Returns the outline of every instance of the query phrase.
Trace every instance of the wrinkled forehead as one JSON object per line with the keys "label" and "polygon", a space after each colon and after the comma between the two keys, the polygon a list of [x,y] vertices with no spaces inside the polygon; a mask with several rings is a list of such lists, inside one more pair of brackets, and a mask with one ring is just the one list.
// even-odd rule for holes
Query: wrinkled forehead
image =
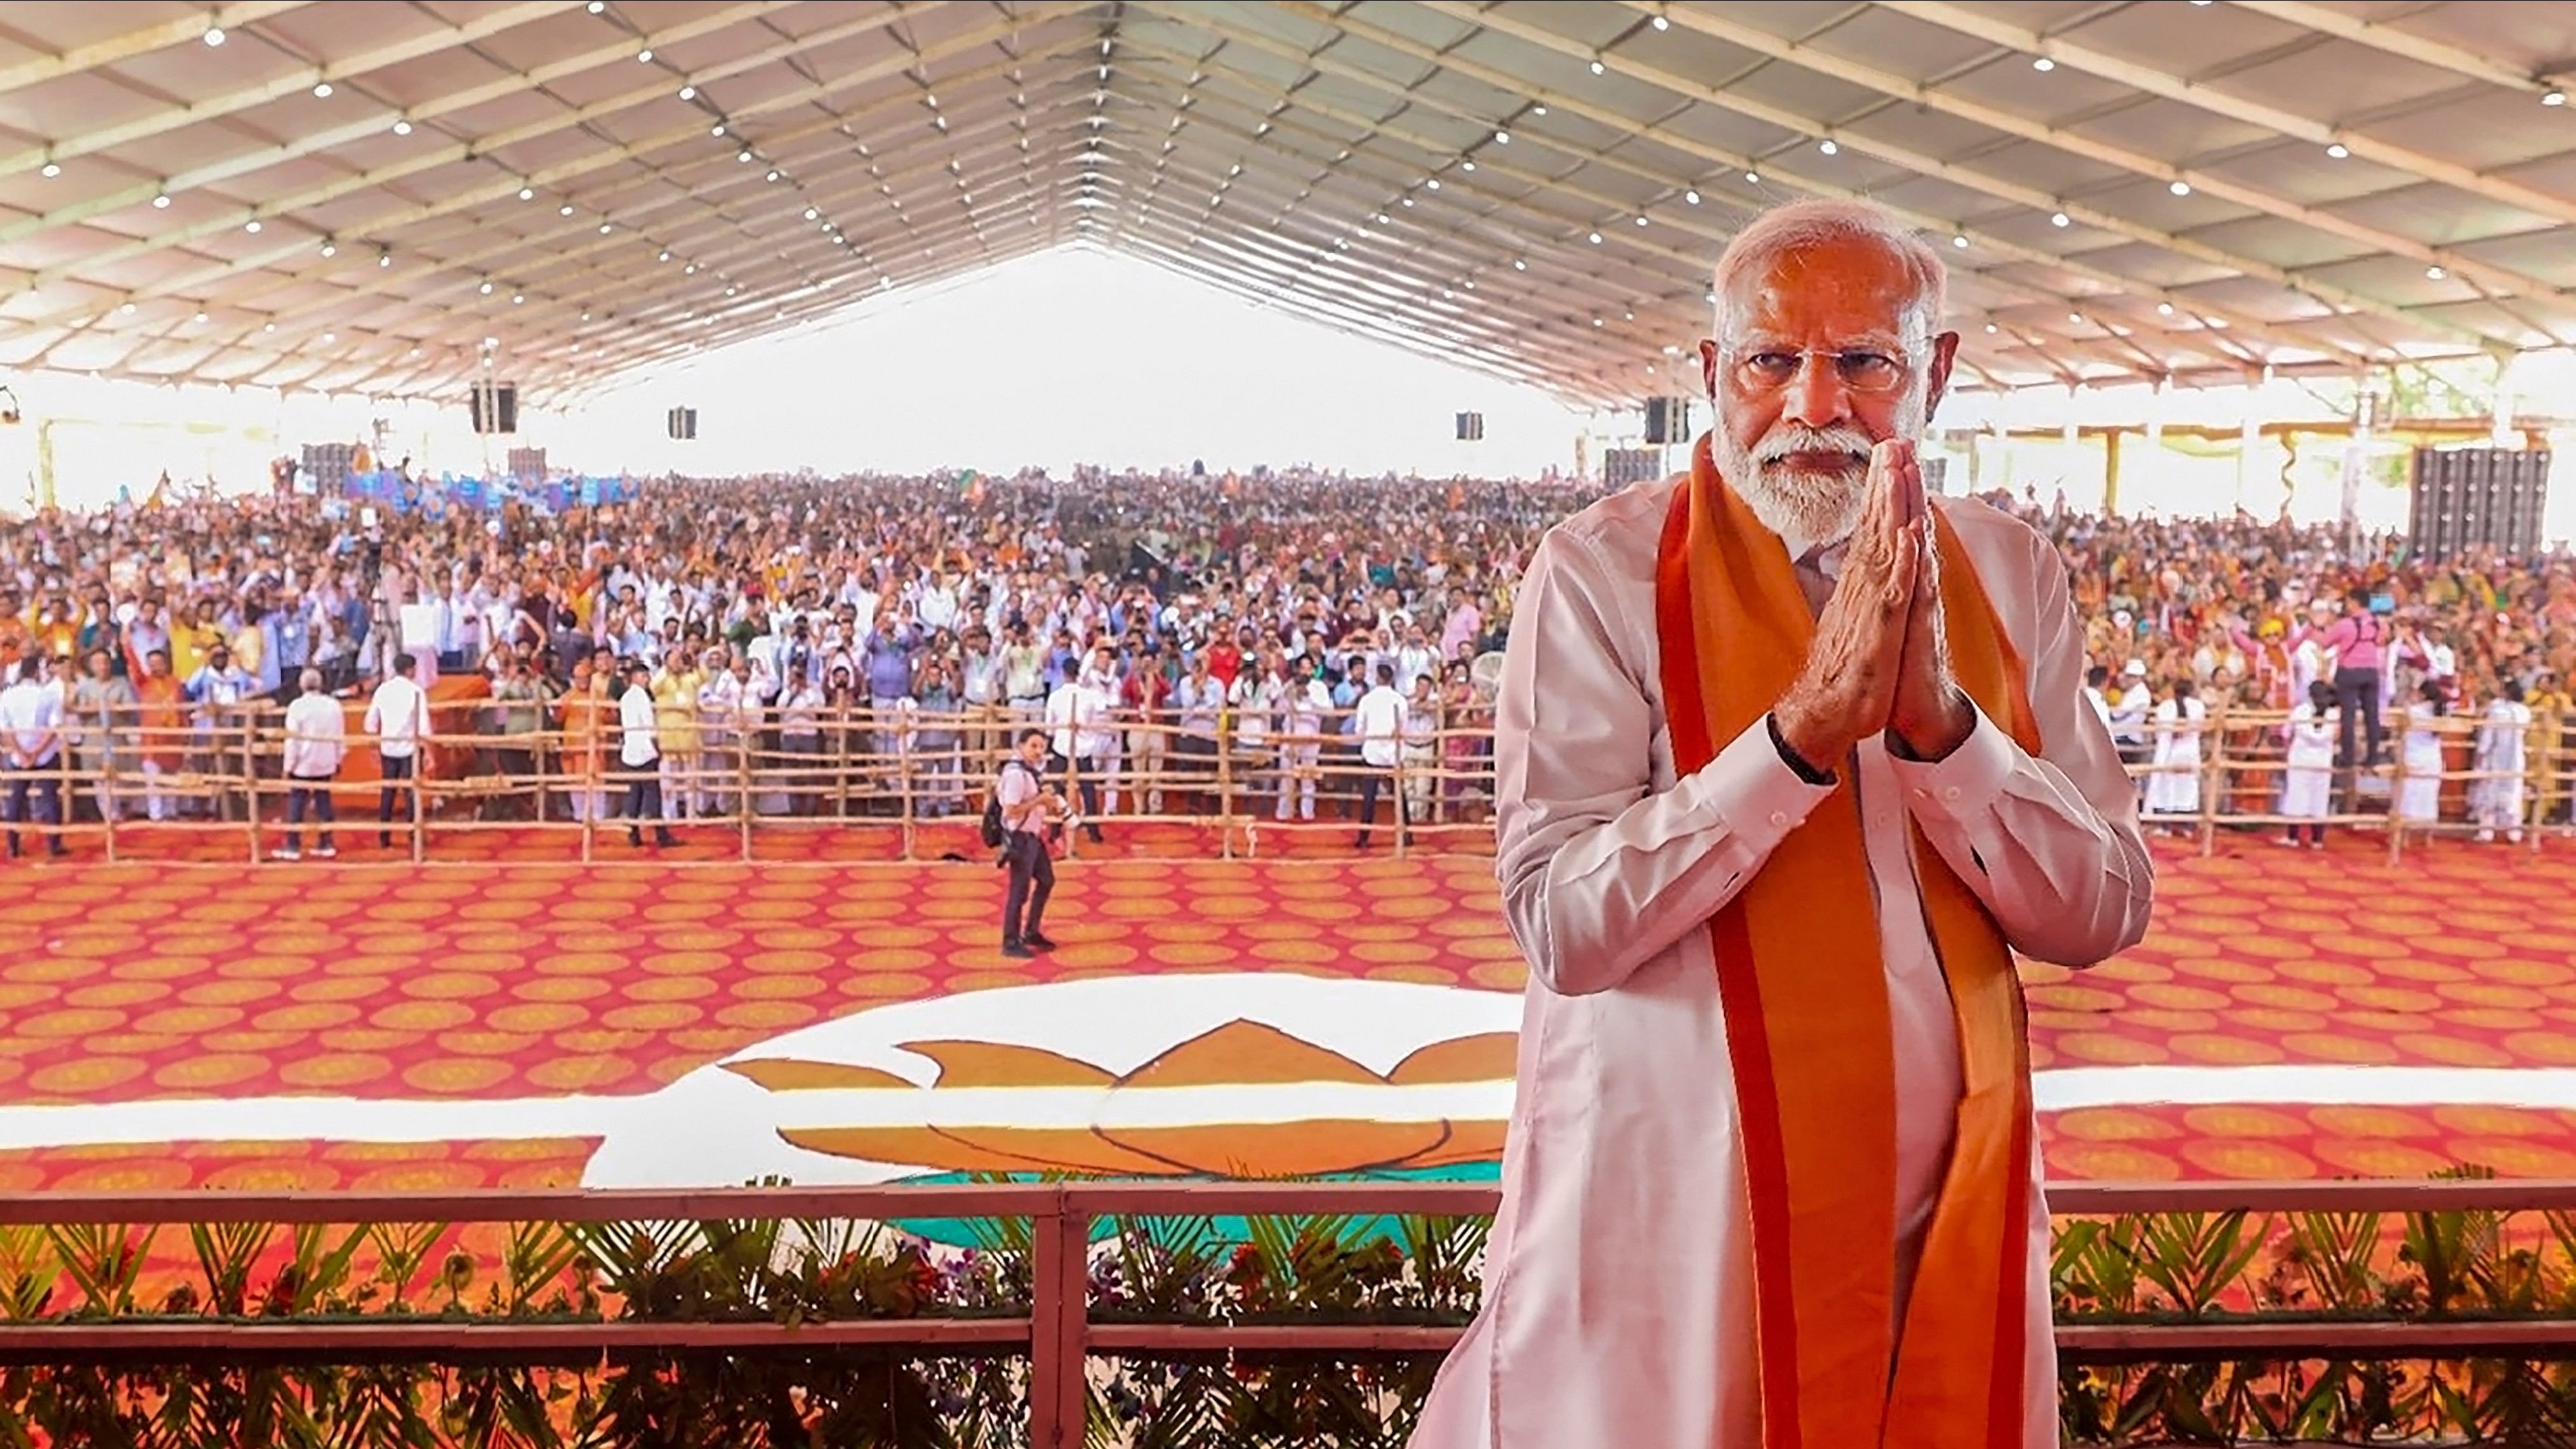
{"label": "wrinkled forehead", "polygon": [[1902,255],[1875,237],[1843,237],[1786,247],[1735,278],[1717,297],[1719,342],[1730,347],[1753,343],[1779,343],[1803,346],[1877,344],[1915,351],[1928,343],[1935,324],[1930,293]]}

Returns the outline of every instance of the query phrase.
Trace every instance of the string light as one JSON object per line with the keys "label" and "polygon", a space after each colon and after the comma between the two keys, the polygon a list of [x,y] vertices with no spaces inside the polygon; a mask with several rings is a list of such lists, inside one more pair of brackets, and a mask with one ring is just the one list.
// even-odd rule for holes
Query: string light
{"label": "string light", "polygon": [[2325,149],[2325,154],[2331,159],[2341,160],[2349,157],[2350,151],[2344,144],[2337,142],[2328,145]]}
{"label": "string light", "polygon": [[156,209],[167,209],[171,203],[171,199],[166,193],[155,195],[152,204]]}
{"label": "string light", "polygon": [[1837,155],[1839,151],[1838,143],[1829,137],[1821,142],[1819,148],[1822,154],[1829,156]]}
{"label": "string light", "polygon": [[398,118],[391,128],[394,134],[398,136],[409,136],[413,130],[413,124],[407,119]]}
{"label": "string light", "polygon": [[52,179],[60,176],[62,169],[60,164],[48,161],[41,169],[40,174],[47,179]]}
{"label": "string light", "polygon": [[245,232],[252,234],[257,234],[263,229],[262,222],[254,218],[245,223]]}
{"label": "string light", "polygon": [[315,85],[312,89],[312,95],[318,99],[329,99],[334,93],[334,87],[326,80]]}
{"label": "string light", "polygon": [[1951,240],[1953,248],[1965,250],[1969,245],[1969,240],[1965,234],[1955,234]]}
{"label": "string light", "polygon": [[2061,210],[2052,214],[2050,219],[2053,226],[2060,228],[2065,228],[2071,225],[2071,218]]}
{"label": "string light", "polygon": [[2036,71],[2044,73],[2052,71],[2056,68],[2056,64],[2052,58],[2045,56],[2041,56],[2034,59],[2031,67]]}
{"label": "string light", "polygon": [[221,47],[227,39],[226,33],[219,27],[209,27],[203,34],[203,43],[210,47]]}
{"label": "string light", "polygon": [[2192,194],[2192,186],[2186,181],[2177,179],[2169,184],[2169,192],[2176,197],[2184,197]]}

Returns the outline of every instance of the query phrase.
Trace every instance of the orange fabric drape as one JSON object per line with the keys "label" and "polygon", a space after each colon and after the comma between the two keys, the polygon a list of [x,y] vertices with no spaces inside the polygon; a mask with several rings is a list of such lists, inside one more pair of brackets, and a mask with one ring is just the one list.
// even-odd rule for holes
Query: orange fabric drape
{"label": "orange fabric drape", "polygon": [[[1901,1329],[1894,1322],[1896,1068],[1879,932],[1859,810],[1846,765],[1841,786],[1777,847],[1757,877],[1710,924],[1737,1097],[1750,1198],[1765,1449],[2018,1449],[2023,1434],[2031,1109],[2023,1003],[2006,942],[1982,905],[1917,831],[1910,839],[1926,924],[1952,995],[1965,1082],[1952,1154]],[[1815,626],[1786,553],[1717,475],[1704,436],[1664,529],[1656,582],[1660,662],[1677,772],[1692,773],[1767,713],[1801,669]],[[2019,664],[1953,528],[1934,512],[1947,636],[1959,685],[2027,751],[2040,747]]]}

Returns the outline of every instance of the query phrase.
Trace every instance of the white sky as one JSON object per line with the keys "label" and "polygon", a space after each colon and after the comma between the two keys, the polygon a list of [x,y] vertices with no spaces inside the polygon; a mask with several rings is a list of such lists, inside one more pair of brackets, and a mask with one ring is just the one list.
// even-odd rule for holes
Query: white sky
{"label": "white sky", "polygon": [[[1211,470],[1307,462],[1359,472],[1520,476],[1573,467],[1575,438],[1588,420],[1545,394],[1273,311],[1140,260],[1079,247],[1036,255],[912,297],[900,289],[808,330],[720,350],[622,386],[567,417],[537,423],[554,464],[645,472],[920,471],[961,466],[999,473],[1037,464],[1061,476],[1077,463],[1161,468],[1203,459]],[[699,409],[699,441],[677,446],[664,439],[667,409],[683,405]],[[1487,434],[1480,444],[1454,441],[1454,414],[1481,410]],[[1601,425],[1634,431],[1633,412]]]}

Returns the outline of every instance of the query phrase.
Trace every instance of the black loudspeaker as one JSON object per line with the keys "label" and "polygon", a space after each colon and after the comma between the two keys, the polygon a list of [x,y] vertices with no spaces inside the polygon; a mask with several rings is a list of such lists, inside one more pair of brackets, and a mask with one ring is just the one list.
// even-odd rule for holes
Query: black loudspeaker
{"label": "black loudspeaker", "polygon": [[1603,480],[1605,485],[1616,488],[1659,479],[1663,474],[1663,459],[1659,448],[1613,449],[1603,451]]}
{"label": "black loudspeaker", "polygon": [[2513,450],[2492,448],[2418,449],[2413,453],[2409,529],[2412,554],[2438,559],[2484,548],[2508,555],[2526,556],[2539,553],[2551,454],[2546,450]]}
{"label": "black loudspeaker", "polygon": [[514,384],[477,383],[469,391],[469,407],[473,431],[479,434],[516,434],[516,393]]}
{"label": "black loudspeaker", "polygon": [[1657,397],[1646,400],[1643,442],[1656,446],[1686,442],[1690,440],[1689,401],[1683,397]]}
{"label": "black loudspeaker", "polygon": [[669,410],[667,417],[668,436],[674,440],[694,440],[697,435],[697,412],[694,408],[676,407]]}
{"label": "black loudspeaker", "polygon": [[1456,413],[1456,438],[1460,441],[1481,441],[1484,435],[1484,421],[1481,413],[1471,412]]}

